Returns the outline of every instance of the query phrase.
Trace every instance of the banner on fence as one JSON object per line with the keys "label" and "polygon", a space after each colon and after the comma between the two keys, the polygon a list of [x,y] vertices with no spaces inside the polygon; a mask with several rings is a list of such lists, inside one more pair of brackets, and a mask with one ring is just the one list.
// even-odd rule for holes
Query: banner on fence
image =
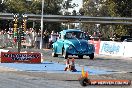
{"label": "banner on fence", "polygon": [[116,56],[123,56],[124,52],[124,46],[121,42],[107,41],[101,41],[100,45],[100,49],[99,54],[109,55]]}
{"label": "banner on fence", "polygon": [[94,45],[95,49],[95,53],[98,54],[99,54],[100,45],[100,41],[98,41],[90,40],[89,42]]}
{"label": "banner on fence", "polygon": [[124,57],[132,57],[132,42],[123,42],[124,48]]}
{"label": "banner on fence", "polygon": [[1,63],[11,63],[15,62],[26,63],[41,63],[41,54],[39,53],[24,53],[10,52],[1,52]]}

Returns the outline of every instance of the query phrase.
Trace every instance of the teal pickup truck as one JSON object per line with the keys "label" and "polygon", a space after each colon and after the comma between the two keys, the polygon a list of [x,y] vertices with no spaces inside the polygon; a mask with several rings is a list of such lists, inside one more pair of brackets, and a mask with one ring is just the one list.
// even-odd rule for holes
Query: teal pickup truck
{"label": "teal pickup truck", "polygon": [[85,40],[85,36],[84,32],[80,31],[82,30],[74,29],[67,29],[69,30],[64,30],[60,32],[59,37],[59,39],[55,42],[52,44],[52,56],[54,57],[58,57],[58,55],[63,55],[63,56],[65,59],[68,58],[68,55],[75,55],[79,57],[81,59],[82,59],[84,55],[89,56],[91,60],[92,59],[94,58],[95,47],[93,46],[95,45],[89,44],[87,40]]}

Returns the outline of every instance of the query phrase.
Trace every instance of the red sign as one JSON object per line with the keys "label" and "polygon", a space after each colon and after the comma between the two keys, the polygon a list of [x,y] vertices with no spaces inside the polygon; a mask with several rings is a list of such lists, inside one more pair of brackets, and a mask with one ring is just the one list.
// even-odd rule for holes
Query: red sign
{"label": "red sign", "polygon": [[1,63],[11,63],[15,62],[26,63],[41,63],[41,54],[39,53],[25,53],[11,52],[1,52]]}
{"label": "red sign", "polygon": [[90,40],[90,44],[91,42],[95,47],[95,53],[98,54],[99,54],[100,45],[100,41],[98,41]]}

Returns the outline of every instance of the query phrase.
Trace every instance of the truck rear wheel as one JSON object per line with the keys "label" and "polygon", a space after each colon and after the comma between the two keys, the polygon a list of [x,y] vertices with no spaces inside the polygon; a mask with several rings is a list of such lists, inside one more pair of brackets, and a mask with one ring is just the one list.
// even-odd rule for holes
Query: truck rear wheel
{"label": "truck rear wheel", "polygon": [[90,59],[93,60],[94,58],[94,53],[90,54],[89,55]]}

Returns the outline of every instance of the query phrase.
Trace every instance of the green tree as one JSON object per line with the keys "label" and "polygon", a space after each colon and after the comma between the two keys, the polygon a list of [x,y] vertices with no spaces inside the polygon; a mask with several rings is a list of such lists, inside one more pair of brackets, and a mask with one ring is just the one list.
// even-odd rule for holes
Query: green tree
{"label": "green tree", "polygon": [[[42,10],[41,12],[42,8],[42,0],[4,0],[4,5],[5,3],[6,8],[5,12],[10,13],[20,13],[24,14],[22,13],[35,14],[41,14]],[[60,11],[62,7],[61,4],[62,6],[62,1],[64,0],[45,0],[44,7],[44,14],[48,14],[57,15],[61,14],[61,11]],[[45,22],[44,28],[47,29],[49,29],[50,32],[52,29],[57,30],[59,29],[56,29],[60,27],[57,27],[61,25],[60,23],[49,23]],[[35,25],[40,25],[40,21],[39,23],[37,22],[36,22],[37,24]],[[54,26],[52,26],[50,25],[54,25]],[[29,26],[31,23],[30,21],[30,23]],[[39,30],[38,26],[37,27]],[[53,24],[57,24],[55,25]]]}
{"label": "green tree", "polygon": [[[105,1],[103,0],[84,0],[83,5],[83,7],[79,10],[81,11],[79,11],[81,15],[92,16],[107,16],[110,15],[106,12],[109,12],[107,10],[107,6]],[[108,37],[108,36],[104,34],[107,32],[103,31],[104,28],[108,28],[109,27],[105,27],[101,25],[99,26],[101,27],[97,28],[96,24],[83,23],[82,28],[83,26],[83,30],[89,32],[90,36],[91,34],[92,36],[93,32],[103,32],[103,36]],[[107,31],[109,31],[108,29]]]}
{"label": "green tree", "polygon": [[0,0],[0,12],[5,12],[6,11],[6,7],[5,3],[2,2],[2,0]]}
{"label": "green tree", "polygon": [[[64,15],[71,15],[72,14],[72,15],[75,15],[75,10],[74,9],[72,13],[68,11],[69,8],[74,8],[74,7],[78,7],[78,4],[75,3],[72,3],[72,0],[67,0],[62,2],[62,11],[64,11]],[[72,13],[73,13],[73,14]]]}
{"label": "green tree", "polygon": [[60,15],[61,13],[60,12],[62,7],[61,6],[61,5],[63,1],[64,0],[45,0],[46,4],[45,2],[45,7],[43,8],[45,8],[44,12],[47,14]]}
{"label": "green tree", "polygon": [[24,13],[26,11],[26,7],[25,0],[4,0],[4,2],[6,6],[6,12],[11,13]]}
{"label": "green tree", "polygon": [[[132,6],[132,0],[107,0],[107,2],[109,13],[111,16],[122,17],[132,17],[132,9],[131,4]],[[115,29],[116,27],[116,32],[115,30],[116,34],[119,34],[120,36],[125,35],[131,35],[132,34],[132,30],[128,29],[132,26],[120,25],[116,25]]]}
{"label": "green tree", "polygon": [[76,16],[77,14],[76,10],[73,10],[72,15]]}
{"label": "green tree", "polygon": [[107,0],[108,5],[109,9],[111,15],[122,17],[132,17],[132,9],[131,4],[132,6],[132,0]]}
{"label": "green tree", "polygon": [[[6,5],[7,11],[7,12],[14,13],[28,13],[41,14],[41,10],[42,0],[4,0],[4,4]],[[44,7],[44,14],[54,14],[55,15],[60,14],[61,6],[63,0],[45,0]]]}
{"label": "green tree", "polygon": [[[81,8],[80,13],[84,14],[82,15],[93,16],[99,16],[114,17],[132,17],[132,9],[131,4],[132,6],[132,0],[83,0],[83,8]],[[128,35],[132,34],[132,31],[130,30],[131,26],[121,25],[114,25],[116,24],[111,25],[101,24],[99,28],[99,30],[103,32],[103,36],[105,37],[109,37],[109,36],[112,31],[120,36],[124,35]],[[95,24],[84,23],[83,26],[85,29],[85,30],[89,31],[93,31],[93,25]],[[112,34],[111,35],[112,37]]]}
{"label": "green tree", "polygon": [[84,15],[85,12],[83,8],[80,8],[79,10],[79,14],[82,15]]}

